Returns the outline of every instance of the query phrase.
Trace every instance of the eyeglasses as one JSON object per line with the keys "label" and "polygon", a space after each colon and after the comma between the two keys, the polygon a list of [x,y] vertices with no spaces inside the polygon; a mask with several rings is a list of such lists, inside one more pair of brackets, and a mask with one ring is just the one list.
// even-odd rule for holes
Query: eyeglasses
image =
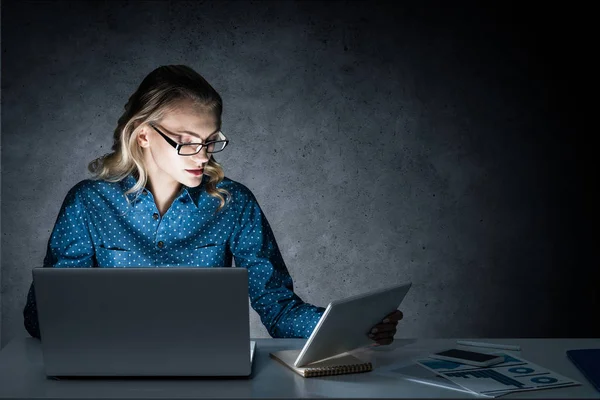
{"label": "eyeglasses", "polygon": [[206,148],[206,152],[210,154],[220,152],[226,147],[229,142],[220,130],[217,132],[219,140],[210,141],[205,143],[185,143],[181,144],[174,141],[163,133],[157,127],[150,123],[149,125],[159,133],[170,145],[176,149],[179,155],[184,156],[189,156],[194,155],[200,152],[204,146]]}

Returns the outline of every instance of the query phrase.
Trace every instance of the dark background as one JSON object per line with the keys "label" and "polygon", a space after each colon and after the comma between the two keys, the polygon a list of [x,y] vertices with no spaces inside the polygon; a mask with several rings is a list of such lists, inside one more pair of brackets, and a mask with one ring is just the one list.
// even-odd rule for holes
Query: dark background
{"label": "dark background", "polygon": [[[309,302],[323,306],[333,299],[410,279],[414,286],[401,308],[405,314],[397,337],[599,337],[594,316],[598,314],[597,256],[594,250],[596,211],[594,147],[596,103],[591,60],[596,50],[591,38],[590,8],[574,3],[558,6],[496,2],[233,1],[229,2],[107,1],[2,1],[2,190],[1,345],[24,332],[21,313],[31,278],[31,268],[41,265],[47,241],[65,193],[86,175],[87,162],[109,150],[113,131],[127,99],[148,72],[163,64],[186,64],[197,70],[219,91],[225,102],[223,129],[232,141],[227,153],[219,157],[227,176],[248,186],[254,192],[271,224],[298,293]],[[252,336],[267,336],[259,320],[252,314]]]}

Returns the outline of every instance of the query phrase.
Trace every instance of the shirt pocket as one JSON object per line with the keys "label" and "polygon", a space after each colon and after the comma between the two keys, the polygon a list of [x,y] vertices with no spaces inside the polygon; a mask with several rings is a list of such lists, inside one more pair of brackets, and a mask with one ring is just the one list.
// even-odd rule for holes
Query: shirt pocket
{"label": "shirt pocket", "polygon": [[116,249],[110,249],[100,246],[96,248],[96,258],[98,267],[123,267],[138,266],[140,265],[135,265],[135,260],[138,259],[134,252],[126,250]]}
{"label": "shirt pocket", "polygon": [[200,267],[222,267],[231,266],[230,258],[227,255],[227,250],[226,243],[222,243],[218,244],[206,244],[191,250],[191,257],[194,265]]}

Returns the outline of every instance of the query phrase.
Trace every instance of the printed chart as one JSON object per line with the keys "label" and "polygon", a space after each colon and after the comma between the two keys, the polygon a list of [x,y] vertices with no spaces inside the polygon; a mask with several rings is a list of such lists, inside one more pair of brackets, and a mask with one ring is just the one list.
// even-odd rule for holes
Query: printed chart
{"label": "printed chart", "polygon": [[578,382],[537,365],[508,354],[499,352],[495,353],[504,357],[504,362],[488,367],[479,367],[447,361],[431,359],[417,359],[418,364],[464,388],[484,396],[495,397],[501,396],[511,392],[535,390],[580,385]]}

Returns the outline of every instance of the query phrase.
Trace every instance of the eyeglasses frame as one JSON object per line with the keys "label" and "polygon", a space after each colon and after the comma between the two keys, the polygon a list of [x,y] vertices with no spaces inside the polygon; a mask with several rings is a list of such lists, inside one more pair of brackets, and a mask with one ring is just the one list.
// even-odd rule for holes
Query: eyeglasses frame
{"label": "eyeglasses frame", "polygon": [[[150,126],[169,143],[172,147],[176,149],[178,155],[183,156],[190,156],[198,154],[202,149],[202,148],[206,147],[211,144],[225,142],[223,149],[215,152],[209,152],[207,147],[206,153],[210,154],[217,153],[223,151],[230,141],[228,139],[222,140],[212,141],[205,143],[186,143],[182,144],[176,142],[170,138],[162,132],[153,124],[149,123]],[[196,152],[192,154],[181,154],[180,149],[184,146],[190,146],[195,145],[200,146]],[[224,137],[225,137],[220,130],[214,133],[220,133]]]}

